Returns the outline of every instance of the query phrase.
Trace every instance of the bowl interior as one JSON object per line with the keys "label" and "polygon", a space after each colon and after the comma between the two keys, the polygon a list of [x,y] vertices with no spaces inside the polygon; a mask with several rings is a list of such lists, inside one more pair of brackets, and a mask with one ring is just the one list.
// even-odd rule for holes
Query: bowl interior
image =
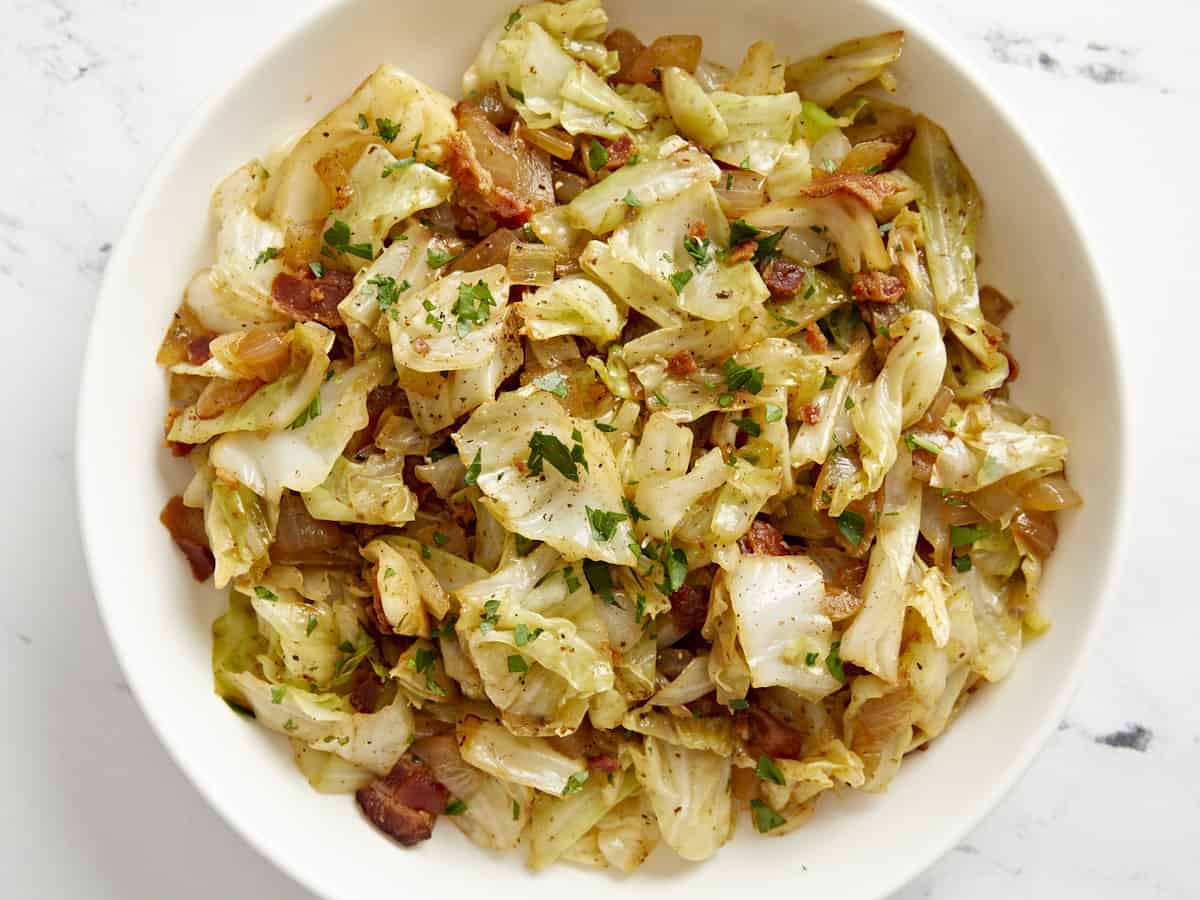
{"label": "bowl interior", "polygon": [[[230,822],[277,864],[326,897],[369,897],[402,881],[406,890],[443,883],[450,866],[462,893],[510,888],[528,898],[599,895],[611,886],[609,875],[565,866],[532,878],[516,853],[504,856],[475,849],[448,823],[419,851],[401,851],[361,820],[350,798],[317,796],[294,768],[284,741],[235,716],[211,693],[210,622],[224,608],[224,596],[195,585],[156,517],[167,497],[181,489],[189,468],[170,459],[159,444],[166,386],[154,363],[155,349],[187,279],[212,253],[207,201],[224,174],[305,128],[348,93],[381,61],[392,62],[453,95],[487,27],[509,9],[502,0],[462,0],[450,20],[436,3],[359,0],[339,5],[296,30],[199,114],[154,174],[111,261],[94,321],[81,398],[78,462],[83,527],[97,598],[128,679],[158,733],[189,777]],[[901,101],[932,116],[946,128],[979,184],[988,206],[981,241],[986,279],[1020,302],[1009,323],[1022,374],[1014,392],[1021,405],[1045,414],[1071,442],[1070,475],[1087,499],[1084,508],[1063,518],[1060,546],[1045,579],[1044,605],[1055,627],[1026,650],[1011,678],[982,692],[930,751],[909,759],[885,796],[829,796],[807,827],[779,841],[758,839],[743,819],[737,839],[705,866],[680,866],[662,849],[635,878],[652,883],[667,878],[696,898],[726,894],[749,869],[758,889],[802,887],[850,898],[873,898],[897,887],[951,846],[1015,780],[1061,715],[1109,579],[1123,482],[1123,410],[1116,356],[1104,304],[1086,249],[1059,193],[1026,143],[977,83],[925,32],[866,1],[782,5],[761,0],[693,0],[688,5],[611,0],[610,18],[645,37],[680,30],[704,35],[707,57],[735,65],[751,41],[768,37],[792,57],[851,36],[899,27],[909,29],[909,42],[898,68]]]}

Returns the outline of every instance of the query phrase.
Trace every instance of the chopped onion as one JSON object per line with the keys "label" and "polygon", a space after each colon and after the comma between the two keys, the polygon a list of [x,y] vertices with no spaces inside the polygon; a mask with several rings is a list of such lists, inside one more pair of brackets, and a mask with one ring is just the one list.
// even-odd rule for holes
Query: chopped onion
{"label": "chopped onion", "polygon": [[543,129],[534,129],[521,125],[517,131],[518,136],[533,145],[538,147],[554,157],[565,160],[571,159],[575,154],[576,147],[574,141],[569,134],[557,128]]}
{"label": "chopped onion", "polygon": [[199,397],[196,404],[196,412],[199,418],[205,420],[215,418],[227,410],[241,405],[262,386],[263,382],[256,379],[231,380],[214,378],[209,383]]}
{"label": "chopped onion", "polygon": [[260,325],[249,328],[229,350],[230,357],[227,361],[236,371],[250,378],[268,382],[276,380],[287,367],[290,357],[289,343],[285,336],[277,331]]}
{"label": "chopped onion", "polygon": [[513,284],[548,286],[554,281],[557,255],[554,249],[544,244],[527,243],[516,241],[510,244],[506,267]]}
{"label": "chopped onion", "polygon": [[447,271],[457,271],[472,272],[487,268],[493,265],[508,263],[510,249],[517,240],[519,232],[511,229],[499,229],[469,249],[450,264]]}
{"label": "chopped onion", "polygon": [[1082,504],[1082,498],[1071,486],[1061,472],[1029,482],[1019,492],[1022,506],[1028,511],[1049,512],[1078,506]]}
{"label": "chopped onion", "polygon": [[627,73],[628,80],[635,83],[649,84],[656,83],[659,79],[659,72],[671,66],[676,66],[689,72],[694,72],[700,61],[703,45],[702,38],[696,35],[686,35],[677,34],[660,36],[641,52]]}
{"label": "chopped onion", "polygon": [[1000,521],[1006,525],[1020,509],[1020,502],[1017,496],[1010,487],[1001,482],[984,488],[967,496],[970,506],[990,521]]}
{"label": "chopped onion", "polygon": [[578,174],[555,168],[553,175],[553,184],[556,201],[561,205],[565,205],[571,202],[589,186],[588,180]]}
{"label": "chopped onion", "polygon": [[766,177],[756,172],[746,171],[724,171],[717,184],[717,194],[723,211],[728,218],[737,219],[764,205],[766,201],[765,188]]}
{"label": "chopped onion", "polygon": [[1030,513],[1021,511],[1012,519],[1012,532],[1020,548],[1043,560],[1053,552],[1057,544],[1058,532],[1053,516],[1047,513]]}

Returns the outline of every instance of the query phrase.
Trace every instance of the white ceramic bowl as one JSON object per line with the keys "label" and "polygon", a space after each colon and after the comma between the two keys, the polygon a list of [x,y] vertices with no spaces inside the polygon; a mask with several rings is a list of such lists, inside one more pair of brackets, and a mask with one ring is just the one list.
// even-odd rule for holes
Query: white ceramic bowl
{"label": "white ceramic bowl", "polygon": [[[518,854],[500,856],[475,848],[446,822],[419,850],[398,849],[363,820],[351,798],[318,796],[294,768],[284,741],[230,713],[212,691],[209,626],[226,601],[209,587],[198,587],[156,517],[165,500],[182,486],[187,472],[160,447],[166,385],[154,362],[156,347],[187,279],[211,254],[207,209],[211,189],[224,174],[311,124],[382,61],[393,62],[453,95],[485,31],[510,6],[503,0],[461,0],[452,6],[412,0],[352,0],[292,28],[241,77],[197,114],[154,173],[113,253],[94,318],[83,379],[78,436],[78,476],[83,532],[97,599],[129,683],[161,739],[198,789],[260,851],[304,884],[328,898],[382,897],[452,884],[456,896],[598,897],[612,888],[609,874],[563,866],[533,877]],[[1061,543],[1045,578],[1044,603],[1055,627],[1025,650],[1008,681],[982,691],[930,751],[911,756],[885,796],[829,796],[806,827],[781,839],[760,839],[744,821],[735,840],[704,866],[680,866],[662,849],[625,886],[679,890],[694,900],[731,896],[752,872],[756,894],[877,898],[899,887],[951,847],[1014,783],[1060,718],[1078,675],[1111,578],[1124,490],[1124,404],[1113,332],[1093,262],[1055,181],[1011,117],[954,53],[925,29],[867,0],[801,4],[762,0],[691,0],[681,3],[611,0],[611,19],[644,37],[680,30],[704,35],[707,57],[733,64],[755,39],[770,38],[788,55],[801,55],[854,35],[905,27],[909,39],[899,66],[900,99],[945,125],[988,202],[981,242],[986,279],[1021,301],[1010,322],[1021,367],[1016,400],[1046,415],[1071,442],[1070,474],[1087,505],[1062,519]]]}

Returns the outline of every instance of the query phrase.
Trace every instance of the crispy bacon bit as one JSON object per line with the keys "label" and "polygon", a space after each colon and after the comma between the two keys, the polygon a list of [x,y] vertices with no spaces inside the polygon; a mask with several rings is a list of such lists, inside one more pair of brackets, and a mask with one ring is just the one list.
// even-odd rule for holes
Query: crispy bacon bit
{"label": "crispy bacon bit", "polygon": [[854,173],[836,173],[815,180],[808,185],[800,189],[800,195],[811,198],[826,197],[838,194],[847,194],[855,197],[873,211],[880,209],[886,198],[899,192],[900,188],[896,182],[880,176]]}
{"label": "crispy bacon bit", "polygon": [[617,140],[607,145],[608,161],[603,168],[607,170],[617,170],[625,165],[636,150],[636,146],[629,134],[624,134]]}
{"label": "crispy bacon bit", "polygon": [[300,278],[284,272],[277,275],[272,284],[272,294],[276,308],[296,321],[315,321],[332,328],[341,328],[344,324],[336,307],[348,294],[353,286],[353,277],[351,273],[327,269],[320,278],[315,278],[306,268]]}
{"label": "crispy bacon bit", "polygon": [[202,365],[210,359],[212,355],[210,350],[210,346],[213,336],[204,336],[191,339],[186,346],[186,350],[189,362],[193,365]]}
{"label": "crispy bacon bit", "polygon": [[750,240],[742,243],[731,249],[726,258],[728,264],[733,265],[740,262],[749,261],[753,259],[757,251],[757,241]]}
{"label": "crispy bacon bit", "polygon": [[752,524],[748,532],[738,541],[743,552],[776,556],[784,556],[789,555],[793,552],[784,540],[781,532],[768,522],[756,519]]}
{"label": "crispy bacon bit", "polygon": [[807,344],[810,349],[817,353],[822,353],[828,351],[828,342],[820,328],[816,323],[810,323],[805,330],[805,339]]}
{"label": "crispy bacon bit", "polygon": [[620,766],[617,757],[609,754],[602,754],[587,758],[587,765],[589,770],[607,773],[614,773],[620,770]]}
{"label": "crispy bacon bit", "polygon": [[435,779],[431,769],[423,762],[409,755],[400,759],[388,775],[374,780],[370,785],[356,792],[356,799],[363,812],[378,828],[404,845],[410,846],[428,839],[431,835],[438,814],[445,810],[449,797],[447,789]]}
{"label": "crispy bacon bit", "polygon": [[376,676],[370,666],[360,666],[355,672],[353,679],[353,685],[348,695],[349,702],[354,709],[360,713],[370,714],[376,711],[381,692],[382,684]]}
{"label": "crispy bacon bit", "polygon": [[613,80],[618,80],[623,76],[631,83],[654,84],[660,80],[661,70],[671,66],[677,66],[693,73],[701,59],[703,43],[699,36],[693,35],[672,34],[658,37],[639,54],[627,71],[618,72]]}
{"label": "crispy bacon bit", "polygon": [[470,101],[463,101],[454,108],[461,129],[446,141],[448,171],[456,184],[452,204],[459,226],[480,234],[489,234],[498,227],[519,228],[529,220],[533,213],[553,203],[552,175],[547,154],[517,138],[502,133],[492,124],[478,105]]}
{"label": "crispy bacon bit", "polygon": [[614,29],[605,36],[604,43],[607,50],[618,52],[619,69],[610,79],[616,83],[629,83],[629,73],[645,46],[633,33],[626,29]]}
{"label": "crispy bacon bit", "polygon": [[413,348],[418,354],[423,356],[428,354],[431,351],[428,343],[424,338],[418,337],[413,340]]}
{"label": "crispy bacon bit", "polygon": [[677,628],[682,631],[695,631],[700,629],[707,616],[709,601],[709,594],[694,586],[685,584],[670,595],[671,609],[669,615]]}
{"label": "crispy bacon bit", "polygon": [[749,741],[756,752],[776,758],[802,759],[804,755],[806,738],[805,734],[782,723],[770,713],[759,705],[751,705],[748,711],[749,733]]}
{"label": "crispy bacon bit", "polygon": [[809,404],[802,405],[800,411],[801,417],[806,424],[813,425],[817,424],[820,420],[821,416],[821,407],[817,404]]}
{"label": "crispy bacon bit", "polygon": [[805,280],[806,273],[803,267],[781,259],[776,259],[769,264],[763,274],[764,281],[772,295],[789,297],[795,294]]}
{"label": "crispy bacon bit", "polygon": [[669,374],[676,377],[683,377],[697,371],[698,367],[692,351],[688,350],[684,350],[676,354],[669,359],[667,367]]}
{"label": "crispy bacon bit", "polygon": [[203,510],[185,506],[181,496],[175,496],[170,499],[160,514],[160,521],[169,532],[173,540],[186,557],[194,578],[202,583],[213,573],[215,563],[204,527],[204,517]]}
{"label": "crispy bacon bit", "polygon": [[859,300],[867,300],[884,303],[894,303],[903,297],[905,290],[904,282],[898,277],[888,273],[873,271],[858,272],[852,277],[852,292],[854,297]]}

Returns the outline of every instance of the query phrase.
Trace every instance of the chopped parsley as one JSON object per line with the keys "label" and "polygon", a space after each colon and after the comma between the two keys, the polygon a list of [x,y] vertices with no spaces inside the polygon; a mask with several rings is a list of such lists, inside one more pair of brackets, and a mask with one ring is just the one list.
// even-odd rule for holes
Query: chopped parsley
{"label": "chopped parsley", "polygon": [[758,832],[765,834],[774,829],[786,824],[786,819],[760,799],[755,799],[750,802],[752,816],[755,827]]}
{"label": "chopped parsley", "polygon": [[513,799],[512,802],[512,817],[513,821],[518,821],[521,813],[521,807],[517,800]]}
{"label": "chopped parsley", "polygon": [[512,654],[507,656],[507,669],[509,673],[524,674],[529,671],[529,666],[524,657],[518,654]]}
{"label": "chopped parsley", "polygon": [[360,113],[357,117],[357,123],[359,128],[364,131],[369,128],[369,124],[368,120],[364,114]]}
{"label": "chopped parsley", "polygon": [[844,402],[844,409],[848,411],[854,408],[855,404],[853,398],[848,393]]}
{"label": "chopped parsley", "polygon": [[440,548],[446,546],[450,539],[447,535],[439,531],[435,531],[433,534],[433,541],[436,546]]}
{"label": "chopped parsley", "polygon": [[443,249],[430,247],[427,251],[426,256],[428,267],[432,269],[438,269],[448,264],[455,258],[454,255]]}
{"label": "chopped parsley", "polygon": [[829,673],[842,684],[846,684],[846,679],[840,654],[840,648],[841,640],[831,643],[829,654],[824,662]]}
{"label": "chopped parsley", "polygon": [[254,591],[257,598],[273,602],[277,601],[278,598],[276,594],[268,588],[260,585],[259,586],[255,586]]}
{"label": "chopped parsley", "polygon": [[723,370],[726,383],[730,391],[745,390],[752,394],[757,394],[762,391],[764,384],[764,377],[761,369],[746,367],[738,364],[735,359],[731,358],[724,363]]}
{"label": "chopped parsley", "polygon": [[537,639],[540,635],[544,633],[544,629],[540,627],[531,630],[526,624],[520,623],[515,626],[514,633],[514,638],[515,642],[518,647],[523,646]]}
{"label": "chopped parsley", "polygon": [[369,280],[368,284],[376,288],[376,297],[380,312],[394,319],[399,315],[396,308],[401,293],[409,289],[410,283],[405,280],[398,285],[393,277],[382,275],[376,275]]}
{"label": "chopped parsley", "polygon": [[481,326],[488,320],[490,309],[497,305],[486,282],[481,279],[474,286],[464,283],[459,286],[458,295],[453,311],[457,319],[457,333],[460,338],[465,336],[471,331],[472,327]]}
{"label": "chopped parsley", "polygon": [[280,252],[280,248],[276,247],[268,247],[258,254],[255,260],[254,267],[256,268],[276,258]]}
{"label": "chopped parsley", "polygon": [[567,796],[577,793],[582,790],[584,784],[587,780],[589,776],[589,772],[585,769],[570,776],[567,781],[562,791],[562,796]]}
{"label": "chopped parsley", "polygon": [[444,813],[449,816],[455,816],[460,815],[466,812],[468,808],[465,802],[458,798],[454,798],[449,802],[445,808]]}
{"label": "chopped parsley", "polygon": [[732,419],[732,423],[741,431],[752,437],[757,437],[761,435],[761,426],[755,420],[748,418]]}
{"label": "chopped parsley", "polygon": [[972,566],[972,561],[969,555],[964,554],[954,558],[953,563],[955,570],[961,573],[964,573],[971,570]]}
{"label": "chopped parsley", "polygon": [[321,414],[321,399],[319,391],[313,398],[307,406],[291,424],[289,428],[293,430],[298,429],[317,417]]}
{"label": "chopped parsley", "polygon": [[375,121],[376,127],[376,134],[386,143],[392,143],[397,137],[400,130],[400,125],[388,118],[382,117],[377,117]]}
{"label": "chopped parsley", "polygon": [[952,548],[956,549],[974,544],[974,542],[990,535],[990,529],[986,524],[977,526],[952,526],[950,530]]}
{"label": "chopped parsley", "polygon": [[614,535],[618,524],[628,518],[626,514],[617,512],[612,512],[585,506],[586,515],[593,535],[598,541],[610,541]]}
{"label": "chopped parsley", "polygon": [[719,408],[729,408],[732,404],[734,399],[731,393],[722,393],[717,400]]}
{"label": "chopped parsley", "polygon": [[683,244],[686,251],[696,264],[697,268],[703,268],[711,259],[711,242],[707,239],[703,239],[692,236],[689,236],[684,239]]}
{"label": "chopped parsley", "polygon": [[633,501],[626,497],[622,499],[622,504],[629,518],[631,524],[635,524],[640,520],[649,520],[650,517],[640,511],[640,510]]}
{"label": "chopped parsley", "polygon": [[846,540],[854,547],[858,547],[861,542],[866,524],[864,518],[861,514],[846,510],[836,520],[838,529]]}
{"label": "chopped parsley", "polygon": [[431,629],[431,638],[451,637],[454,635],[454,631],[458,618],[458,614],[451,614],[443,623]]}
{"label": "chopped parsley", "polygon": [[881,164],[873,164],[868,166],[863,170],[865,175],[866,174],[870,175],[879,172],[881,168]]}
{"label": "chopped parsley", "polygon": [[507,32],[511,30],[514,25],[521,19],[521,11],[518,9],[514,9],[510,14],[503,29]]}
{"label": "chopped parsley", "polygon": [[557,436],[544,432],[536,431],[529,440],[530,453],[526,464],[532,474],[541,475],[543,471],[543,462],[549,462],[564,477],[573,482],[579,482],[579,466],[587,470],[587,464],[584,456],[580,433],[576,430],[573,434],[575,445],[569,450]]}
{"label": "chopped parsley", "polygon": [[323,277],[324,273],[324,265],[319,261],[312,261],[307,265],[314,277],[319,279]]}
{"label": "chopped parsley", "polygon": [[584,575],[592,591],[599,595],[606,604],[620,607],[615,597],[611,580],[611,574],[609,568],[605,563],[586,559],[583,564]]}
{"label": "chopped parsley", "polygon": [[764,418],[767,423],[772,423],[780,421],[784,415],[784,410],[782,406],[775,404],[767,404],[765,408],[765,414]]}
{"label": "chopped parsley", "polygon": [[310,616],[307,621],[306,626],[306,636],[310,636],[318,626],[319,622],[316,616]]}
{"label": "chopped parsley", "polygon": [[743,699],[731,699],[727,705],[731,711],[742,711],[749,708],[749,704],[747,700]]}
{"label": "chopped parsley", "polygon": [[440,333],[444,325],[444,321],[440,313],[436,312],[436,307],[431,300],[427,299],[422,302],[422,306],[427,312],[425,322]]}
{"label": "chopped parsley", "polygon": [[634,194],[632,190],[629,190],[622,199],[626,205],[632,208],[639,208],[643,205]]}
{"label": "chopped parsley", "polygon": [[821,390],[829,390],[837,383],[839,376],[827,371],[821,386]]}
{"label": "chopped parsley", "polygon": [[640,625],[646,614],[645,612],[646,600],[645,595],[639,593],[637,596],[635,606],[635,622]]}
{"label": "chopped parsley", "polygon": [[663,571],[664,581],[657,586],[663,594],[669,596],[682,587],[688,572],[688,560],[685,552],[681,549],[671,547],[669,543],[663,543],[656,553],[650,546],[642,548],[643,555],[659,564]]}
{"label": "chopped parsley", "polygon": [[525,101],[525,97],[524,93],[510,86],[506,86],[507,93],[514,99],[522,103]]}
{"label": "chopped parsley", "polygon": [[764,754],[759,756],[756,767],[756,773],[759,778],[777,785],[786,785],[786,779],[776,763],[771,757]]}
{"label": "chopped parsley", "polygon": [[827,158],[820,163],[820,168],[830,175],[837,171],[837,163],[831,159]]}
{"label": "chopped parsley", "polygon": [[519,557],[526,557],[532,551],[537,542],[517,533],[515,537],[516,550]]}
{"label": "chopped parsley", "polygon": [[756,251],[753,261],[755,265],[761,267],[769,263],[781,255],[778,245],[787,230],[786,226],[779,231],[765,237],[758,238]]}
{"label": "chopped parsley", "polygon": [[282,703],[287,691],[286,686],[280,685],[272,688],[271,693],[271,699],[272,703],[277,705]]}
{"label": "chopped parsley", "polygon": [[910,451],[914,451],[918,449],[924,450],[935,455],[941,454],[942,449],[939,445],[928,439],[915,434],[909,434],[905,436],[905,445]]}
{"label": "chopped parsley", "polygon": [[619,430],[615,426],[597,421],[593,423],[597,429],[604,433],[613,433]]}
{"label": "chopped parsley", "polygon": [[533,384],[542,389],[564,399],[568,397],[569,387],[567,378],[560,372],[555,371],[547,373],[534,379]]}
{"label": "chopped parsley", "polygon": [[290,732],[296,730],[298,727],[292,718],[290,718],[285,722],[284,727],[285,731]]}
{"label": "chopped parsley", "polygon": [[693,272],[689,270],[683,270],[674,273],[667,278],[677,295],[681,294],[683,290],[693,277]]}
{"label": "chopped parsley", "polygon": [[572,594],[579,590],[582,585],[577,576],[575,575],[573,566],[567,566],[563,571],[564,580],[569,593]]}
{"label": "chopped parsley", "polygon": [[960,497],[955,496],[946,488],[941,488],[941,499],[948,505],[959,508],[967,506],[967,501]]}
{"label": "chopped parsley", "polygon": [[819,653],[816,651],[811,651],[805,655],[805,664],[809,666],[815,665],[819,658]]}
{"label": "chopped parsley", "polygon": [[593,138],[588,149],[588,162],[589,166],[593,172],[599,172],[608,164],[610,157],[606,148],[597,139]]}
{"label": "chopped parsley", "polygon": [[476,454],[473,460],[466,470],[464,481],[467,486],[475,485],[481,472],[482,462],[480,449]]}
{"label": "chopped parsley", "polygon": [[334,224],[324,232],[323,239],[326,246],[332,250],[369,261],[372,261],[375,257],[373,246],[370,242],[360,243],[351,243],[351,231],[349,225],[342,221],[336,219]]}
{"label": "chopped parsley", "polygon": [[497,599],[489,600],[484,603],[484,614],[481,618],[481,622],[479,628],[482,633],[486,633],[495,628],[499,621],[499,611],[500,603]]}
{"label": "chopped parsley", "polygon": [[762,234],[761,230],[749,224],[743,219],[739,219],[732,223],[730,231],[730,249],[748,241],[757,239],[760,234]]}
{"label": "chopped parsley", "polygon": [[440,696],[445,696],[446,692],[442,685],[434,678],[433,669],[437,654],[435,650],[428,648],[417,648],[413,662],[413,666],[417,673],[425,675],[426,689]]}

